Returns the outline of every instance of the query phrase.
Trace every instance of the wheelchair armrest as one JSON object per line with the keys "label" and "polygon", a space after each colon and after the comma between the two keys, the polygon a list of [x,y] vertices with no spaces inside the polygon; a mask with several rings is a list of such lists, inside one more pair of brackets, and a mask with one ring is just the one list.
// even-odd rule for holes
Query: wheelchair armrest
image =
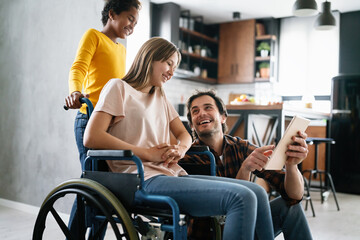
{"label": "wheelchair armrest", "polygon": [[96,157],[107,157],[105,156],[114,157],[131,157],[134,155],[132,151],[130,150],[88,150],[87,155],[87,156]]}
{"label": "wheelchair armrest", "polygon": [[141,160],[136,155],[135,156],[131,150],[88,150],[87,157],[84,162],[83,170],[88,171],[97,171],[97,162],[103,160],[128,160],[133,161],[137,165],[138,173],[140,179],[141,185],[142,186],[144,182],[144,168]]}

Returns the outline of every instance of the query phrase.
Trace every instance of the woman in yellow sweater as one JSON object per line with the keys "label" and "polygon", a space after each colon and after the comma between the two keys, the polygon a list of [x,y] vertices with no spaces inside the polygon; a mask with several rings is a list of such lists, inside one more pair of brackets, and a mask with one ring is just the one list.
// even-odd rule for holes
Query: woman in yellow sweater
{"label": "woman in yellow sweater", "polygon": [[[65,106],[72,109],[80,109],[76,117],[74,126],[75,136],[82,168],[85,160],[88,149],[83,146],[83,136],[88,120],[85,106],[80,103],[79,98],[84,97],[89,98],[95,107],[101,91],[104,85],[112,78],[122,78],[125,74],[125,68],[126,50],[124,46],[116,41],[119,38],[123,39],[132,34],[139,17],[139,12],[141,5],[138,0],[107,0],[102,13],[102,22],[104,26],[101,32],[94,29],[90,29],[85,33],[80,41],[75,59],[69,74],[69,95],[65,99]],[[77,224],[77,204],[75,199],[70,216],[69,225],[71,233],[78,239],[82,234]]]}
{"label": "woman in yellow sweater", "polygon": [[86,106],[79,103],[79,98],[84,97],[89,98],[95,107],[98,100],[100,92],[105,84],[112,78],[122,78],[125,74],[125,68],[126,50],[124,46],[116,41],[119,38],[123,39],[132,34],[138,20],[141,3],[137,0],[107,0],[102,13],[102,22],[104,26],[101,32],[94,29],[89,29],[83,36],[79,44],[76,57],[69,73],[69,95],[65,99],[65,104],[68,108],[75,109],[80,108],[75,120],[74,131],[79,152],[81,165],[86,157],[87,150],[83,145],[83,135],[88,119],[86,115]]}

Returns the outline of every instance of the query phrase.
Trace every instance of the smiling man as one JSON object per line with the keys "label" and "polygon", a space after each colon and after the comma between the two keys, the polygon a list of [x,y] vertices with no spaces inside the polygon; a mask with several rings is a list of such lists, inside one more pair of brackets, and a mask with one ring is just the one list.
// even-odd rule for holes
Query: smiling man
{"label": "smiling man", "polygon": [[[275,236],[283,232],[284,239],[312,239],[311,233],[303,210],[300,202],[303,196],[304,185],[302,176],[297,166],[300,163],[307,157],[308,149],[305,140],[307,136],[304,132],[298,132],[298,135],[293,137],[294,144],[288,146],[287,157],[284,171],[263,170],[274,147],[273,145],[258,147],[243,139],[224,134],[227,129],[226,125],[227,111],[223,101],[212,91],[205,91],[203,92],[198,92],[189,98],[187,105],[188,112],[187,117],[193,132],[194,141],[193,145],[207,145],[215,156],[218,176],[240,179],[249,181],[251,172],[267,182],[281,195],[270,202],[272,216]],[[189,239],[211,239],[211,232],[210,221],[202,219],[194,219],[191,223],[189,234]],[[182,162],[201,164],[210,164],[210,160],[203,156],[186,155]]]}

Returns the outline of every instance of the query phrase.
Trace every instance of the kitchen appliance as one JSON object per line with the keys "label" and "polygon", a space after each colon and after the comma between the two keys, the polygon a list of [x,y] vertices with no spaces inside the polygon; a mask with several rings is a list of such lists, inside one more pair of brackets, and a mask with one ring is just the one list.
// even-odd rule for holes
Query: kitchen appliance
{"label": "kitchen appliance", "polygon": [[336,145],[332,145],[331,152],[330,171],[335,185],[336,191],[350,193],[360,194],[360,75],[340,75],[332,78],[332,115],[330,132],[330,136],[336,141]]}

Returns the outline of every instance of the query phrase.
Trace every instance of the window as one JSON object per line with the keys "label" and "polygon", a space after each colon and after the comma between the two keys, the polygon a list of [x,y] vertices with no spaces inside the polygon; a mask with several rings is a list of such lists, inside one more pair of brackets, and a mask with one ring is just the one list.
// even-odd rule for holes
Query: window
{"label": "window", "polygon": [[336,20],[336,25],[335,29],[324,31],[319,31],[314,28],[314,24],[316,17],[296,18],[294,17],[281,19],[279,56],[279,95],[293,96],[318,95],[331,95],[331,78],[338,75],[339,57],[339,29],[340,21],[339,12],[332,12]]}

